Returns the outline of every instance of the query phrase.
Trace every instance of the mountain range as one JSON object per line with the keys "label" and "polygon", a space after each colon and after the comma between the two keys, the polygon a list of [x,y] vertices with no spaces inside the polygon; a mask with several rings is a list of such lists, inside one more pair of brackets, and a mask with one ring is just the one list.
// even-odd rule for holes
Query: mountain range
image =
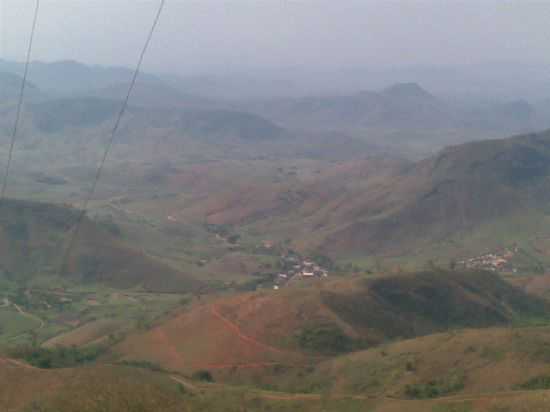
{"label": "mountain range", "polygon": [[[32,62],[5,196],[0,203],[0,409],[17,412],[225,410],[229,412],[302,410],[448,412],[545,411],[550,378],[549,294],[550,290],[550,130],[543,131],[547,106],[520,98],[485,100],[438,95],[413,82],[310,93],[235,96],[235,90],[214,94],[216,86],[243,87],[238,77],[183,79],[173,76],[142,74],[111,143],[110,138],[132,72],[128,69],[91,66],[67,61],[52,63]],[[0,158],[7,160],[21,83],[22,64],[0,60]]]}

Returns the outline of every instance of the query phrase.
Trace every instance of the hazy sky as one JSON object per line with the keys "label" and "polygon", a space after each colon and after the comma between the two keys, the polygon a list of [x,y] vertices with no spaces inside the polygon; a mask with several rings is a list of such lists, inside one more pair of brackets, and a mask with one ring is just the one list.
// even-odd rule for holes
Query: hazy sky
{"label": "hazy sky", "polygon": [[[146,63],[147,70],[193,73],[218,70],[238,70],[250,68],[275,68],[297,66],[322,69],[337,67],[442,64],[464,64],[500,60],[550,62],[550,1],[471,0],[467,1],[435,0],[416,1],[332,0],[168,0]],[[133,65],[159,2],[140,0],[42,0],[33,58],[42,60],[75,59],[89,63]],[[0,52],[3,58],[22,60],[30,26],[34,0],[0,0],[2,14]]]}

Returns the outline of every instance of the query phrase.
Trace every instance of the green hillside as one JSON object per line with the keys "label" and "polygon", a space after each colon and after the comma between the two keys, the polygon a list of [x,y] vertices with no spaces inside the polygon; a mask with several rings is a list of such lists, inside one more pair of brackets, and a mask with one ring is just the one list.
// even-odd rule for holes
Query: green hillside
{"label": "green hillside", "polygon": [[[0,70],[0,97],[3,101],[14,102],[18,99],[20,92],[22,80],[22,77],[16,74]],[[34,83],[28,81],[25,90],[26,97],[31,100],[40,97],[44,97],[44,95]]]}
{"label": "green hillside", "polygon": [[349,293],[342,293],[326,291],[322,295],[323,302],[348,323],[371,334],[378,332],[382,337],[391,338],[417,336],[454,328],[475,327],[479,328],[497,325],[511,324],[522,319],[543,318],[547,316],[548,305],[543,301],[530,296],[509,284],[496,275],[488,272],[469,272],[433,271],[399,276],[390,276],[365,282],[365,289],[358,288]]}
{"label": "green hillside", "polygon": [[347,214],[348,222],[341,222],[340,227],[324,244],[326,250],[334,254],[364,252],[400,254],[414,252],[420,246],[428,249],[452,239],[456,242],[455,251],[467,242],[468,236],[483,236],[482,232],[492,225],[502,227],[501,236],[494,236],[484,247],[498,247],[505,234],[509,243],[522,242],[521,233],[513,229],[515,220],[518,216],[533,217],[541,233],[536,234],[543,236],[548,227],[544,217],[547,213],[549,201],[550,145],[550,131],[506,139],[482,141],[447,148],[437,155],[407,168],[378,189],[376,193],[355,194],[354,206]]}
{"label": "green hillside", "polygon": [[120,108],[121,103],[111,100],[92,98],[65,98],[52,100],[33,105],[30,108],[33,122],[37,129],[45,133],[59,132],[68,127],[86,127],[95,126],[113,117]]}
{"label": "green hillside", "polygon": [[127,245],[115,226],[98,224],[87,219],[83,221],[76,246],[68,260],[67,270],[60,274],[61,260],[68,241],[77,221],[79,210],[50,204],[8,199],[4,199],[0,204],[0,218],[1,272],[4,279],[18,283],[41,277],[62,275],[72,282],[88,284],[100,284],[120,288],[133,288],[137,287],[153,291],[181,291],[192,290],[201,284],[191,277],[148,257],[141,252]]}
{"label": "green hillside", "polygon": [[[179,133],[199,139],[223,140],[230,138],[238,138],[247,141],[275,139],[283,135],[284,130],[271,122],[256,115],[242,112],[225,110],[169,109],[146,109],[135,107],[129,109],[129,113],[140,126],[153,127],[173,128]],[[73,97],[50,100],[29,106],[33,124],[41,132],[50,133],[61,132],[68,127],[79,128],[86,128],[100,125],[117,114],[121,104],[118,99],[109,99],[93,97]]]}

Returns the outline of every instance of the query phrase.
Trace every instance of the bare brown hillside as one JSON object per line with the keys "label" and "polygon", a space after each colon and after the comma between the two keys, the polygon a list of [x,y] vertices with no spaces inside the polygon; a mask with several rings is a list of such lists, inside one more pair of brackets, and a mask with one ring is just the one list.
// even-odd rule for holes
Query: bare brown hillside
{"label": "bare brown hillside", "polygon": [[547,305],[537,298],[529,296],[492,274],[483,272],[463,273],[438,273],[434,272],[374,279],[370,281],[335,281],[325,284],[285,288],[278,291],[249,293],[199,304],[146,331],[132,334],[114,348],[114,353],[124,359],[145,360],[181,371],[207,369],[229,379],[240,379],[245,371],[244,376],[273,373],[280,368],[303,368],[309,364],[334,355],[376,345],[391,339],[416,336],[460,327],[482,327],[511,324],[515,319],[525,317],[543,317]]}

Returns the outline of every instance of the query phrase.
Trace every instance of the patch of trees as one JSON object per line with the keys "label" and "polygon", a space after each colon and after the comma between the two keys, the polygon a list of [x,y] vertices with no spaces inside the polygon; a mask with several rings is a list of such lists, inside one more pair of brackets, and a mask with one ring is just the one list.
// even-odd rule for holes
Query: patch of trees
{"label": "patch of trees", "polygon": [[9,199],[5,199],[0,206],[0,220],[2,224],[11,223],[16,219],[14,216],[15,214],[19,220],[33,225],[38,224],[44,224],[59,229],[68,230],[74,223],[81,212],[77,209],[66,206],[61,206],[45,203],[21,200]]}
{"label": "patch of trees", "polygon": [[325,268],[329,270],[335,270],[336,266],[333,260],[329,257],[318,253],[314,253],[311,257],[314,262],[315,262],[320,266]]}
{"label": "patch of trees", "polygon": [[199,370],[195,372],[194,372],[192,376],[192,379],[204,382],[214,382],[214,379],[211,373],[207,370]]}
{"label": "patch of trees", "polygon": [[463,372],[455,371],[442,379],[432,380],[426,383],[420,383],[407,385],[405,389],[405,393],[409,398],[416,399],[427,399],[439,397],[460,391],[464,388],[465,376]]}
{"label": "patch of trees", "polygon": [[336,354],[348,352],[354,349],[356,345],[352,338],[343,333],[341,329],[334,325],[330,324],[320,324],[318,325],[312,325],[304,327],[297,335],[297,339],[300,347],[306,350],[326,354]]}
{"label": "patch of trees", "polygon": [[210,233],[217,234],[223,237],[226,237],[230,235],[232,231],[232,229],[230,225],[222,224],[205,224],[205,229]]}
{"label": "patch of trees", "polygon": [[522,384],[518,385],[518,388],[524,390],[545,390],[550,389],[550,375],[543,375],[541,376],[537,376],[530,379]]}
{"label": "patch of trees", "polygon": [[18,241],[27,242],[29,238],[29,231],[27,223],[24,221],[21,220],[7,224],[6,231],[10,239],[14,241]]}
{"label": "patch of trees", "polygon": [[259,287],[272,284],[274,280],[276,275],[273,273],[267,273],[255,272],[252,274],[254,278],[243,283],[238,284],[235,288],[238,291],[244,292],[251,291],[255,291]]}
{"label": "patch of trees", "polygon": [[20,346],[10,350],[10,355],[14,358],[21,359],[35,367],[45,369],[64,368],[77,366],[95,361],[105,348],[99,346],[93,347],[79,348],[75,346],[67,347],[60,346],[52,349],[39,347],[27,346]]}
{"label": "patch of trees", "polygon": [[130,360],[125,360],[118,363],[118,364],[129,367],[139,368],[149,370],[155,372],[163,372],[166,370],[163,368],[159,365],[158,364],[147,361],[138,360],[134,361]]}
{"label": "patch of trees", "polygon": [[239,234],[235,233],[231,225],[223,224],[205,224],[205,229],[210,233],[215,234],[226,240],[229,244],[235,245],[239,242],[240,238]]}
{"label": "patch of trees", "polygon": [[114,220],[112,216],[108,216],[96,222],[99,224],[100,228],[101,227],[114,236],[119,237],[122,235],[122,231],[120,227]]}
{"label": "patch of trees", "polygon": [[100,276],[101,268],[101,260],[99,257],[90,255],[84,255],[79,257],[78,262],[78,268],[81,274],[84,281],[92,282],[97,280]]}
{"label": "patch of trees", "polygon": [[227,237],[227,242],[231,243],[232,244],[237,244],[240,238],[240,235],[236,234],[232,234]]}

